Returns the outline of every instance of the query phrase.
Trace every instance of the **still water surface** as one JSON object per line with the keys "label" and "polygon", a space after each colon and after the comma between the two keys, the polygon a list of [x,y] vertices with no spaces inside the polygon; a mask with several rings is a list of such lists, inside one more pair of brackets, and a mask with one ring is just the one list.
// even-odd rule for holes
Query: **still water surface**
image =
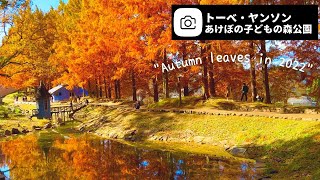
{"label": "still water surface", "polygon": [[175,153],[156,150],[143,149],[130,146],[114,141],[102,139],[85,135],[77,137],[65,138],[60,137],[50,138],[40,138],[36,135],[31,135],[0,143],[0,170],[4,173],[7,178],[14,179],[70,179],[74,180],[79,179],[175,179],[249,179],[255,179],[255,169],[252,165],[242,162],[230,162],[222,159],[183,153]]}

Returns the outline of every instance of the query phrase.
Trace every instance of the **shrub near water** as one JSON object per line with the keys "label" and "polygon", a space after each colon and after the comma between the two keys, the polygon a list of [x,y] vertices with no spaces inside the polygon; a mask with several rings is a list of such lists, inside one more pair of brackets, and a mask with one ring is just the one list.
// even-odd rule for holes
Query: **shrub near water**
{"label": "shrub near water", "polygon": [[0,106],[0,117],[3,118],[8,118],[9,112],[9,111],[6,107],[2,106]]}

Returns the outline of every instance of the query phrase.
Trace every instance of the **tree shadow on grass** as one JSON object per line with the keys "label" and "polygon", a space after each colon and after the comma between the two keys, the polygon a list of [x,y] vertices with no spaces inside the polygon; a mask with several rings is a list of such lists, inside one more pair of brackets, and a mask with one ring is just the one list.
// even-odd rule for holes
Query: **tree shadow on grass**
{"label": "tree shadow on grass", "polygon": [[[290,141],[279,140],[262,146],[253,145],[243,146],[247,149],[248,157],[257,160],[261,160],[267,164],[268,168],[267,172],[275,179],[320,179],[320,130],[319,132],[320,125],[317,125],[301,134],[297,135],[301,138],[294,139]],[[132,110],[125,110],[116,113],[117,118],[119,118],[119,123],[123,122],[123,117],[130,116],[129,121],[126,122],[126,130],[130,130],[135,129],[138,136],[142,136],[146,137],[151,134],[163,131],[175,131],[179,122],[174,118],[179,114],[170,113],[144,112]]]}
{"label": "tree shadow on grass", "polygon": [[[266,173],[275,179],[320,179],[320,135],[319,131],[310,134],[306,134],[304,138],[299,138],[295,140],[289,141],[284,141],[280,140],[268,145],[264,146],[250,146],[246,147],[249,158],[261,160],[267,163],[267,171]],[[314,128],[320,128],[320,125],[318,125]]]}
{"label": "tree shadow on grass", "polygon": [[136,130],[136,134],[139,139],[145,138],[155,133],[163,131],[169,131],[173,129],[175,125],[175,122],[174,117],[178,114],[170,113],[155,112],[149,113],[151,112],[135,111],[128,111],[120,114],[116,117],[122,116],[119,118],[129,116],[131,116],[129,121],[125,130]]}
{"label": "tree shadow on grass", "polygon": [[225,102],[219,102],[217,103],[218,107],[218,109],[227,110],[236,110],[238,108],[235,103],[231,102],[223,101]]}

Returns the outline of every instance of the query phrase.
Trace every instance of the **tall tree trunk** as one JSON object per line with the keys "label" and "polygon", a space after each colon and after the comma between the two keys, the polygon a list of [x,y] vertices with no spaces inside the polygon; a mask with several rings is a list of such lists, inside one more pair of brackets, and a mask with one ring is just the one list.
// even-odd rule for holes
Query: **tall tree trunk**
{"label": "tall tree trunk", "polygon": [[252,96],[252,100],[254,103],[257,99],[256,100],[257,95],[256,78],[255,64],[254,53],[254,45],[253,41],[250,41],[250,66],[251,82]]}
{"label": "tall tree trunk", "polygon": [[118,89],[117,80],[114,80],[114,85],[115,91],[114,89],[115,95],[115,99],[119,99],[118,94]]}
{"label": "tall tree trunk", "polygon": [[82,88],[82,97],[85,97],[85,90],[84,86],[80,87]]}
{"label": "tall tree trunk", "polygon": [[[205,48],[201,48],[201,56],[203,60],[202,65],[203,63],[203,74],[202,78],[204,90],[203,98],[206,99],[208,99],[210,96],[209,92],[208,77],[208,71],[207,62],[208,60],[205,54],[206,52]],[[201,43],[205,43],[205,41],[201,41]]]}
{"label": "tall tree trunk", "polygon": [[262,68],[263,72],[263,79],[265,94],[265,103],[270,104],[271,104],[271,99],[270,92],[269,81],[268,66],[268,62],[266,62],[267,53],[266,50],[266,45],[265,40],[260,40],[262,54],[263,62],[262,60],[263,64]]}
{"label": "tall tree trunk", "polygon": [[211,97],[215,97],[216,95],[215,87],[215,83],[213,75],[214,75],[213,70],[213,64],[211,63],[209,63],[209,83],[210,95]]}
{"label": "tall tree trunk", "polygon": [[107,85],[106,78],[104,75],[104,85],[105,97],[107,100],[108,96],[108,92]]}
{"label": "tall tree trunk", "polygon": [[[169,84],[168,86],[169,80],[169,76],[168,71],[164,71],[163,76],[164,77],[163,80],[163,87],[164,93],[166,98],[169,98]],[[167,58],[167,54],[166,49],[164,49],[163,56],[163,62],[166,67],[167,67],[168,63]]]}
{"label": "tall tree trunk", "polygon": [[188,81],[185,79],[183,83],[184,83],[183,90],[184,97],[189,96],[189,92]]}
{"label": "tall tree trunk", "polygon": [[88,93],[89,97],[92,97],[92,93],[90,80],[88,80]]}
{"label": "tall tree trunk", "polygon": [[320,107],[320,86],[318,86],[317,97],[316,95],[317,101],[317,106]]}
{"label": "tall tree trunk", "polygon": [[98,86],[98,82],[96,78],[95,80],[95,97],[98,98],[99,97],[99,93],[98,90],[99,92]]}
{"label": "tall tree trunk", "polygon": [[137,92],[135,91],[137,91],[136,87],[136,83],[135,74],[134,70],[132,70],[132,75],[131,73],[132,79],[132,91],[133,101],[137,101]]}
{"label": "tall tree trunk", "polygon": [[314,95],[316,99],[315,99],[317,103],[318,108],[320,105],[320,78],[316,78],[318,79],[315,79],[313,83],[314,89],[314,93],[315,93]]}
{"label": "tall tree trunk", "polygon": [[153,84],[154,98],[154,102],[159,102],[159,97],[158,86],[157,77],[156,77],[154,78],[153,79]]}
{"label": "tall tree trunk", "polygon": [[[186,76],[190,75],[186,72],[189,70],[185,67],[184,66],[183,71],[184,71],[183,82],[184,97],[189,96],[189,85],[188,87],[189,82],[187,81],[189,81],[189,77]],[[183,62],[186,58],[186,45],[187,44],[183,43],[182,56],[182,60]]]}
{"label": "tall tree trunk", "polygon": [[108,86],[108,98],[111,99],[112,99],[112,93],[111,82]]}
{"label": "tall tree trunk", "polygon": [[215,97],[216,95],[215,86],[214,75],[213,64],[210,59],[208,54],[207,59],[208,66],[209,72],[209,83],[210,95],[211,97]]}
{"label": "tall tree trunk", "polygon": [[102,81],[100,76],[99,80],[99,84],[98,82],[99,88],[99,96],[101,99],[103,95],[102,82],[101,84]]}
{"label": "tall tree trunk", "polygon": [[121,91],[120,80],[117,80],[117,84],[118,88],[117,87],[118,93],[118,99],[121,99]]}

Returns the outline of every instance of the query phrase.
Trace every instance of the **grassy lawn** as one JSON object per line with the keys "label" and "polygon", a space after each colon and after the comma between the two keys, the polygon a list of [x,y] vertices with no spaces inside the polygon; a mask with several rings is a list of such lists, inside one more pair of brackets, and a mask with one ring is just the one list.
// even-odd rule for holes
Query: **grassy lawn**
{"label": "grassy lawn", "polygon": [[34,120],[30,121],[29,119],[25,118],[14,118],[6,119],[0,118],[0,134],[3,134],[5,130],[7,130],[11,131],[12,128],[16,128],[20,130],[21,131],[24,129],[32,130],[32,126],[42,126],[49,122],[48,120]]}
{"label": "grassy lawn", "polygon": [[[148,142],[147,138],[151,135],[164,136],[168,136],[172,138],[180,139],[188,133],[193,137],[199,136],[208,138],[212,144],[218,144],[224,143],[233,146],[240,146],[246,148],[248,153],[248,157],[257,160],[261,160],[267,163],[269,171],[274,170],[279,171],[271,177],[278,178],[283,178],[294,177],[298,178],[307,177],[320,178],[320,144],[320,122],[316,121],[302,121],[282,119],[273,119],[262,117],[215,116],[186,114],[143,112],[131,111],[116,109],[112,110],[100,107],[95,109],[87,108],[82,111],[82,116],[85,121],[99,117],[99,114],[108,117],[108,122],[93,129],[102,135],[111,132],[120,133],[129,130],[136,129],[141,139]],[[191,146],[177,146],[183,149],[187,149],[191,147],[195,151],[203,152],[203,149],[207,149],[207,145],[196,145],[201,149]]]}
{"label": "grassy lawn", "polygon": [[146,105],[150,108],[177,108],[181,107],[186,108],[190,108],[209,107],[221,109],[231,109],[245,105],[251,107],[270,107],[274,105],[269,105],[264,103],[258,102],[253,103],[249,102],[240,102],[232,100],[228,100],[223,98],[211,98],[205,101],[204,101],[202,97],[197,97],[192,96],[188,97],[182,97],[182,103],[179,107],[179,99],[177,98],[162,99],[158,102],[157,103],[153,103],[153,102]]}
{"label": "grassy lawn", "polygon": [[[23,112],[21,111],[28,110],[30,113],[32,109],[35,109],[35,105],[23,104],[18,105],[14,105],[8,101],[11,98],[7,98],[5,105],[0,105],[0,135],[4,134],[4,131],[7,130],[11,131],[13,129],[11,128],[16,128],[20,130],[21,131],[24,129],[32,130],[32,126],[42,126],[48,122],[48,120],[39,120],[35,118],[31,120],[30,120],[27,115],[23,114]],[[6,104],[6,102],[8,103],[10,104]]]}
{"label": "grassy lawn", "polygon": [[310,109],[317,109],[319,112],[319,107],[312,107],[294,106],[286,105],[282,103],[268,104],[266,104],[262,102],[241,102],[233,100],[229,100],[222,98],[211,98],[205,101],[200,97],[183,97],[182,102],[181,106],[178,98],[162,99],[159,102],[155,103],[152,102],[146,103],[146,107],[151,108],[191,108],[189,109],[198,108],[211,108],[225,110],[237,110],[243,108],[261,109],[262,108],[292,108],[299,109],[303,110],[307,108]]}
{"label": "grassy lawn", "polygon": [[[33,109],[37,109],[35,104],[14,104],[14,97],[17,96],[21,97],[23,94],[22,95],[17,93],[12,93],[3,98],[4,105],[0,105],[0,135],[4,133],[5,130],[10,130],[10,132],[12,128],[17,128],[21,131],[24,129],[32,130],[32,126],[42,126],[49,122],[49,120],[38,120],[37,118],[33,118],[32,120],[27,119],[29,115],[27,115],[22,112],[28,110],[30,115]],[[53,103],[52,106],[70,105],[68,104],[70,103],[67,102],[63,103]],[[63,128],[58,129],[62,131],[66,130],[70,129],[69,125],[64,128]]]}
{"label": "grassy lawn", "polygon": [[[125,142],[135,146],[141,146],[172,151],[179,151],[202,154],[207,154],[220,157],[233,158],[230,154],[226,153],[223,148],[235,146],[248,149],[246,157],[265,162],[269,173],[279,171],[271,175],[273,179],[286,179],[290,177],[297,179],[305,178],[310,179],[320,179],[320,131],[320,121],[303,121],[284,119],[276,119],[264,117],[228,116],[199,115],[191,114],[178,114],[170,112],[163,113],[155,112],[144,112],[121,109],[112,109],[104,107],[94,108],[89,106],[77,113],[77,119],[85,123],[89,123],[86,128],[106,137],[111,133],[116,133],[121,137],[126,137],[128,131],[133,130],[137,130],[137,138],[140,142]],[[157,103],[146,104],[148,108],[179,108],[202,109],[209,108],[228,110],[232,110],[243,106],[256,108],[269,107],[285,107],[282,105],[269,105],[262,103],[246,103],[223,99],[215,98],[204,101],[199,97],[185,97],[179,107],[179,99],[164,99]],[[48,122],[47,120],[30,120],[23,116],[20,111],[34,109],[34,105],[25,105],[13,106],[11,101],[12,97],[9,96],[5,101],[6,105],[0,107],[0,134],[14,127],[21,130],[24,128],[31,129],[32,126],[41,126]],[[60,133],[72,133],[76,132],[73,128],[78,122],[74,124],[69,124],[65,127],[57,130]],[[151,140],[151,137],[165,137],[171,140],[165,142]],[[196,143],[196,138],[206,139],[203,144]],[[51,133],[41,135],[45,138],[50,138]],[[105,117],[106,121],[99,121]]]}
{"label": "grassy lawn", "polygon": [[7,104],[13,104],[14,102],[14,97],[19,95],[19,93],[17,92],[15,93],[13,93],[9,94],[2,99],[3,102]]}

